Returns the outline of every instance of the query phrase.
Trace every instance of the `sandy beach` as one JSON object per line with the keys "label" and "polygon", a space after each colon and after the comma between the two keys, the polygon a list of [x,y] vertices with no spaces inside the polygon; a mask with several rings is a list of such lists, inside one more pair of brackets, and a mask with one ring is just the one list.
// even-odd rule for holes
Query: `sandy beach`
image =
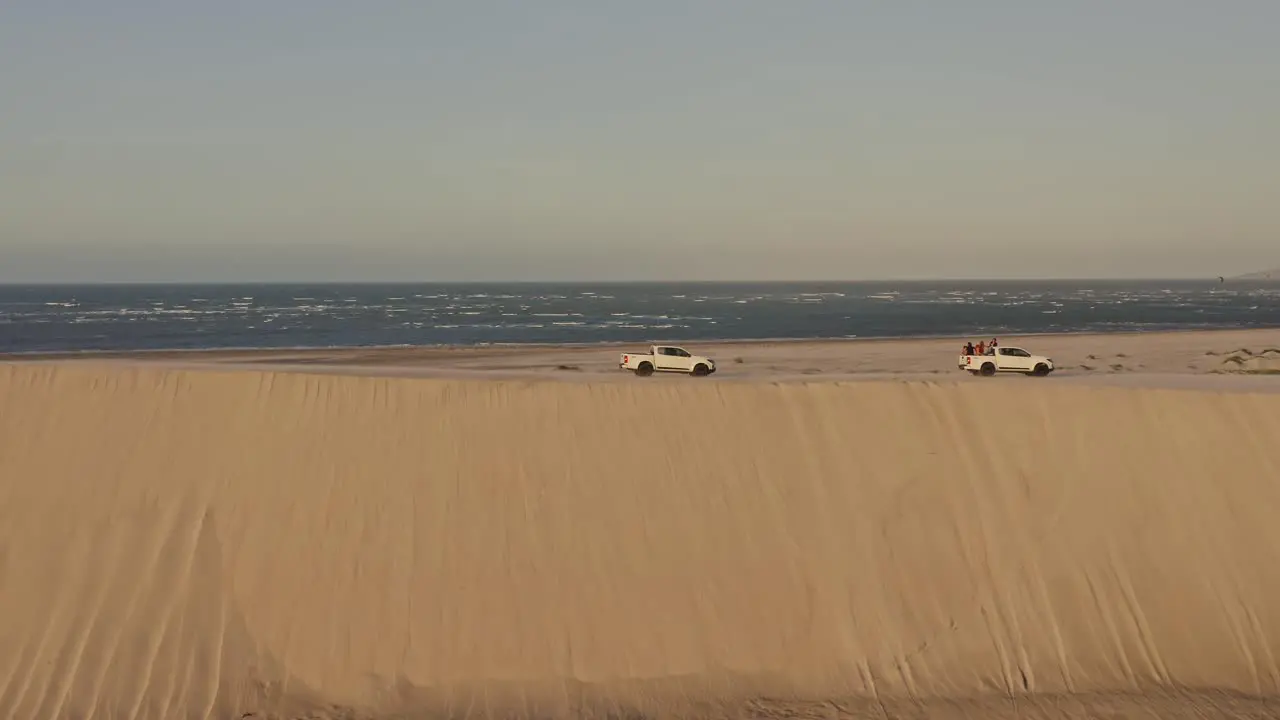
{"label": "sandy beach", "polygon": [[617,369],[617,352],[638,346],[173,352],[11,357],[0,360],[0,717],[13,718],[818,718],[1276,717],[1280,699],[1280,442],[1280,330],[1000,338],[1056,361],[1050,377],[973,377],[955,368],[963,339],[681,344],[720,363],[715,377],[635,376]]}
{"label": "sandy beach", "polygon": [[[549,380],[569,382],[636,382],[636,377],[617,368],[619,353],[647,349],[645,344],[575,346],[490,346],[486,347],[159,351],[9,356],[10,360],[29,362],[73,362],[156,363],[169,368],[199,369],[213,367],[315,373],[486,380]],[[1280,385],[1267,376],[1280,373],[1280,330],[1229,330],[1148,333],[1009,336],[1001,342],[1053,358],[1057,367],[1051,378],[1035,380],[1069,384],[1267,391]],[[1002,382],[1023,381],[1023,377],[972,378],[957,369],[956,359],[965,340],[980,341],[988,338],[949,339],[701,342],[671,342],[718,361],[717,374],[694,382],[758,382],[896,380]],[[645,382],[687,382],[688,376],[656,375]]]}

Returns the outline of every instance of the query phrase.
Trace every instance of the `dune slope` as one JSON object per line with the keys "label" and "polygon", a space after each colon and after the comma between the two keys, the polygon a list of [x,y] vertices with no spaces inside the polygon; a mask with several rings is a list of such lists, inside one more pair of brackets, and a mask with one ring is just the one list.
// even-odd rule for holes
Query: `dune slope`
{"label": "dune slope", "polygon": [[675,379],[602,384],[515,383],[17,364],[0,367],[0,716],[15,718],[720,716],[759,704],[839,700],[821,710],[909,702],[945,715],[986,699],[1061,710],[1082,697],[1169,699],[1184,691],[1267,698],[1280,690],[1280,404],[1274,397],[1060,386],[1024,379],[960,384],[737,384]]}

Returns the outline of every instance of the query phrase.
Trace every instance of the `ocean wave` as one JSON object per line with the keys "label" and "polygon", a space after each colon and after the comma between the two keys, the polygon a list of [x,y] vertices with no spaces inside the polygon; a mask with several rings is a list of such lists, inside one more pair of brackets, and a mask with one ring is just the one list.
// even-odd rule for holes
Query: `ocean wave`
{"label": "ocean wave", "polygon": [[200,287],[113,286],[0,288],[0,352],[91,349],[143,349],[157,347],[248,347],[472,344],[515,342],[641,342],[660,337],[681,341],[725,339],[960,336],[990,332],[1017,333],[1233,327],[1280,327],[1280,286],[1224,288],[1202,284],[1041,284],[816,283],[787,285],[655,286],[433,288],[429,286],[373,289],[356,286],[247,286],[238,291]]}

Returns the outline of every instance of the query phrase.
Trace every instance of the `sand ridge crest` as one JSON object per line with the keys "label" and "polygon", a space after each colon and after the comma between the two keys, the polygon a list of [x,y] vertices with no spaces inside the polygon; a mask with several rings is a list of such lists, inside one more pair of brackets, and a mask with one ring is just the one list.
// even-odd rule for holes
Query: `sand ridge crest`
{"label": "sand ridge crest", "polygon": [[0,365],[0,711],[8,717],[231,717],[309,712],[321,716],[566,716],[608,712],[702,717],[763,698],[868,703],[1062,697],[1200,689],[1267,697],[1278,692],[1280,549],[1270,524],[1280,506],[1280,407],[1271,396],[1007,383],[556,383],[189,370],[88,364]]}

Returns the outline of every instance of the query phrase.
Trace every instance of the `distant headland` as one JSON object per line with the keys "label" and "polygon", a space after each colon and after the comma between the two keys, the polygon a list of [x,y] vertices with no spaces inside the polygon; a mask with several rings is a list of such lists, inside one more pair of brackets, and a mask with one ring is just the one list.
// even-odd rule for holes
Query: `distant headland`
{"label": "distant headland", "polygon": [[1272,280],[1280,281],[1280,268],[1275,268],[1269,270],[1245,274],[1226,278],[1226,280],[1243,280],[1247,281]]}

